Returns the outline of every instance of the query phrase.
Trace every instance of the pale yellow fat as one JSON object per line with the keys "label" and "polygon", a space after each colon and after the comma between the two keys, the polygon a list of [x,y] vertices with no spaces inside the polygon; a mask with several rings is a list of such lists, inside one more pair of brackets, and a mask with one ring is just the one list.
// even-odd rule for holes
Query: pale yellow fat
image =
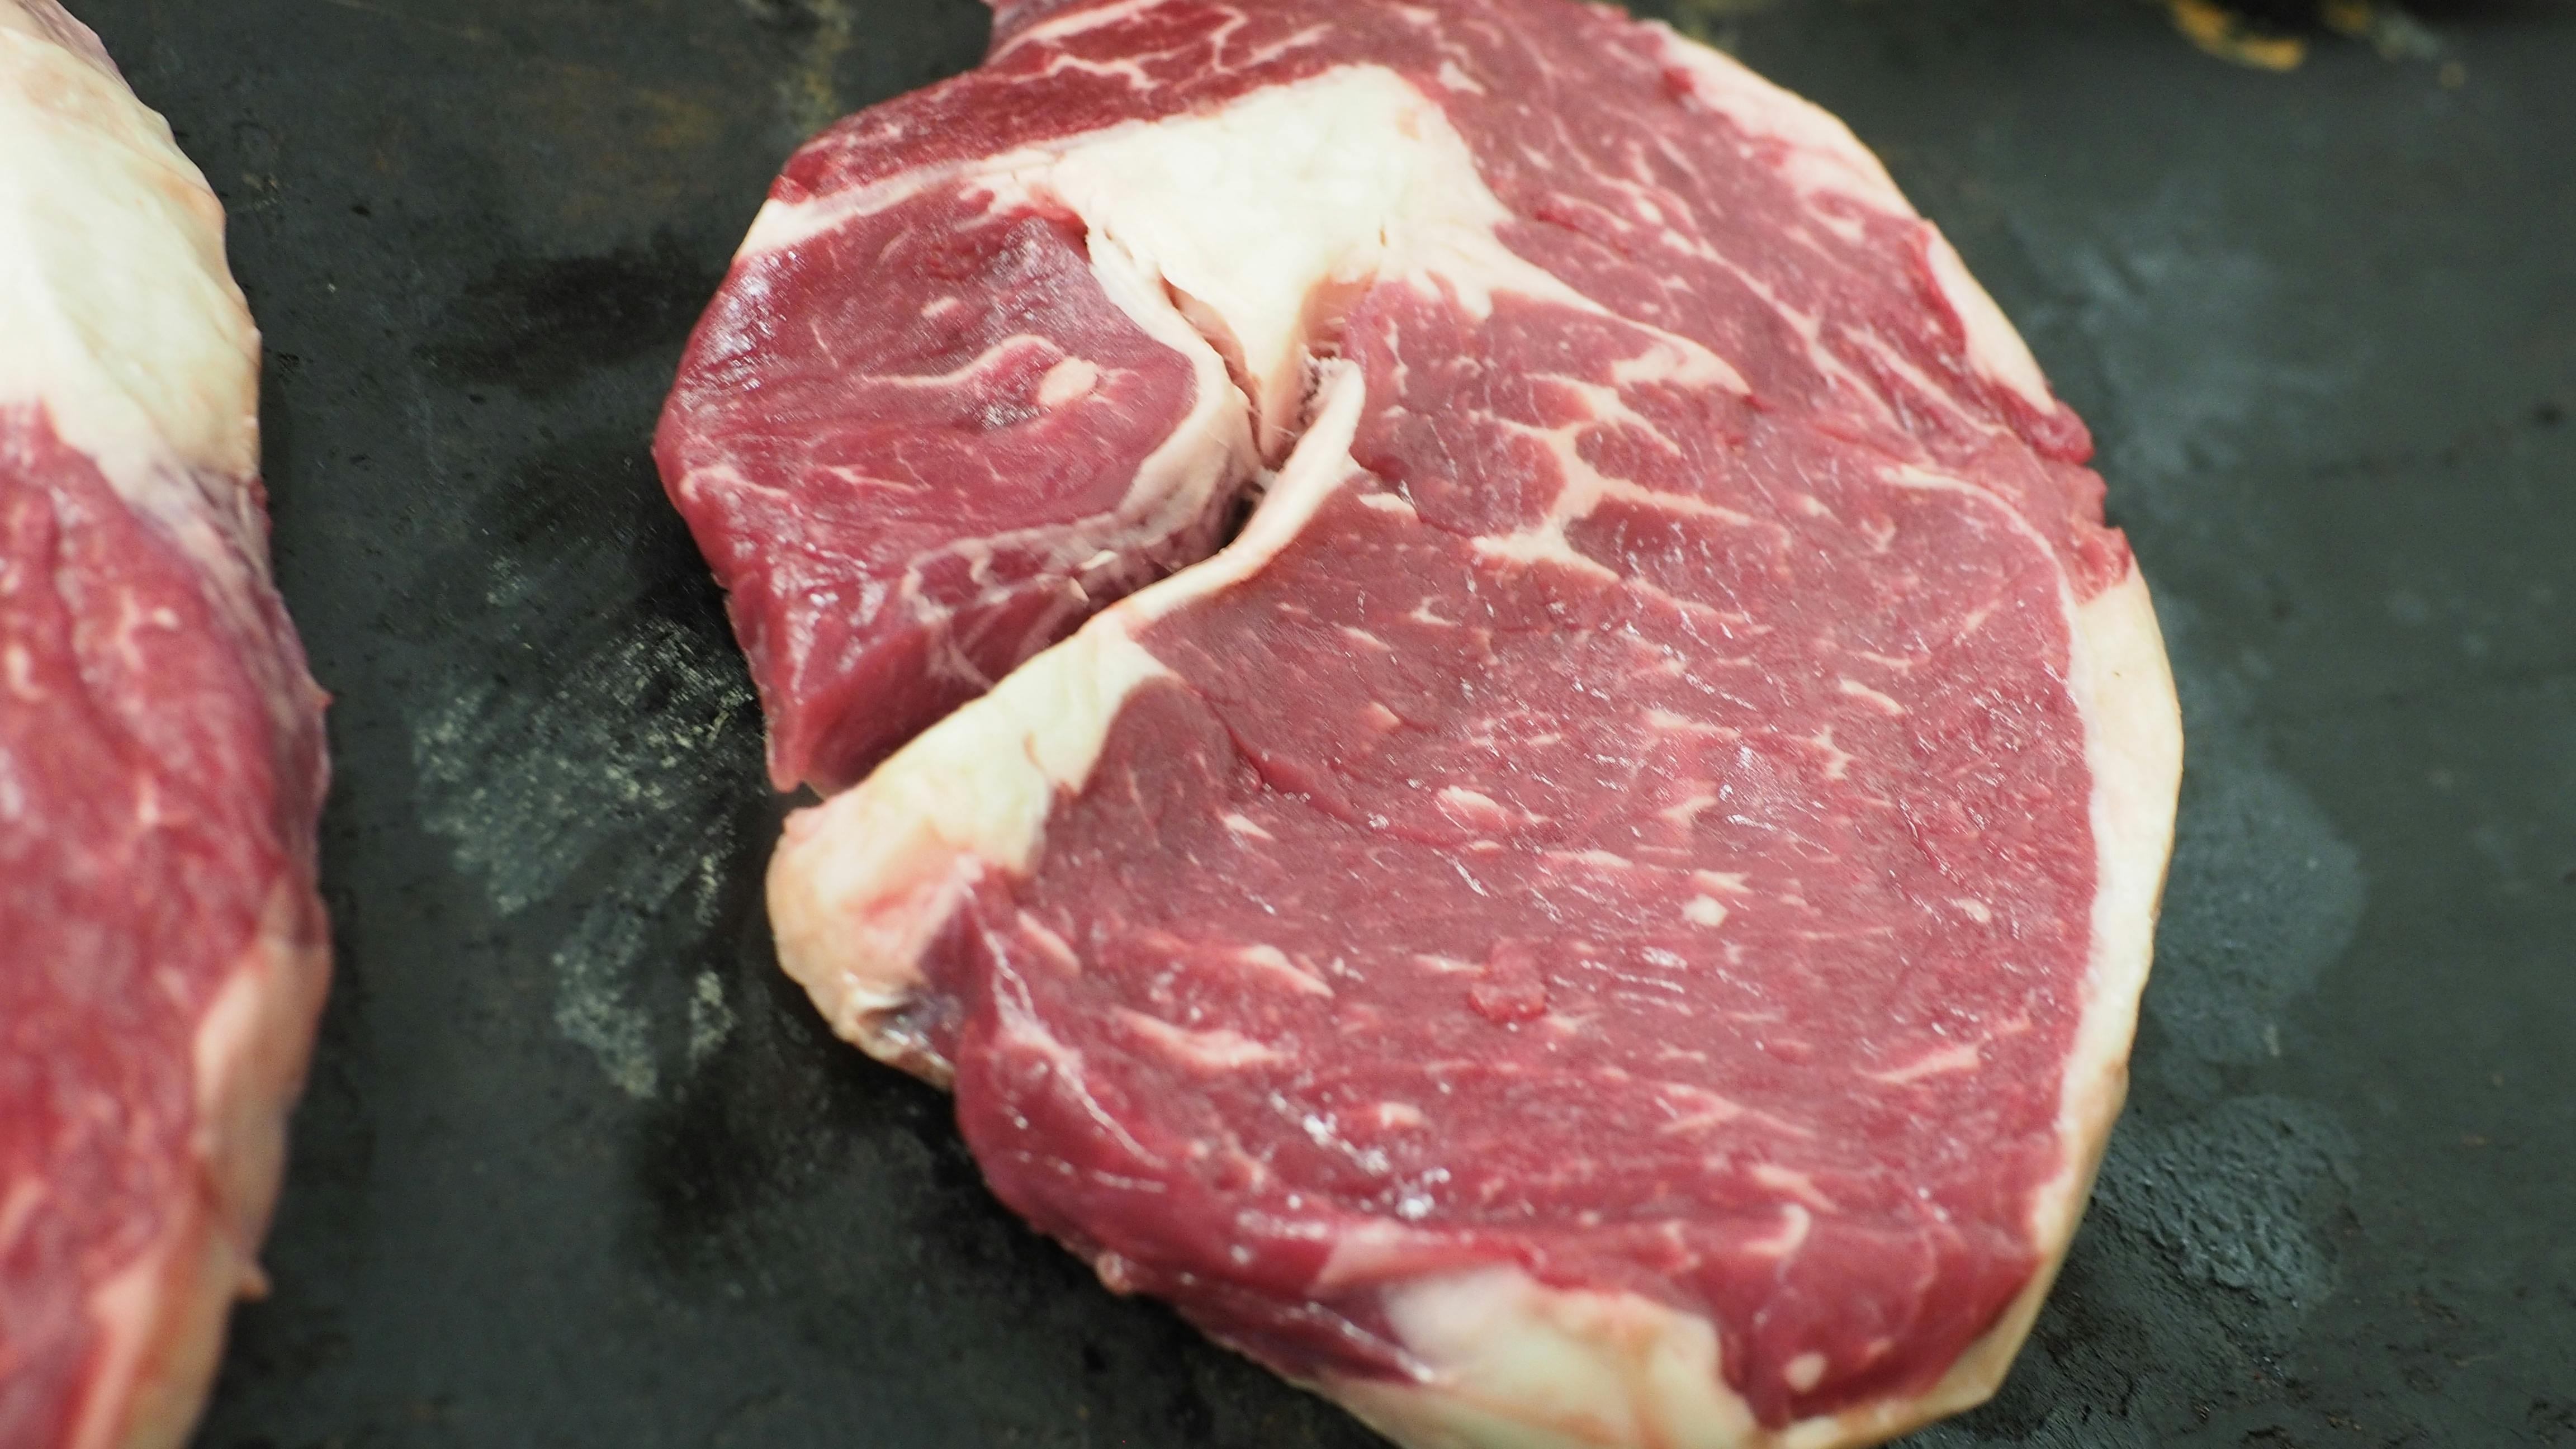
{"label": "pale yellow fat", "polygon": [[165,516],[190,506],[191,496],[170,482],[174,469],[245,479],[257,471],[257,333],[226,266],[222,209],[159,116],[141,104],[118,78],[39,33],[17,5],[0,5],[0,405],[43,404],[66,443],[92,458],[131,506]]}

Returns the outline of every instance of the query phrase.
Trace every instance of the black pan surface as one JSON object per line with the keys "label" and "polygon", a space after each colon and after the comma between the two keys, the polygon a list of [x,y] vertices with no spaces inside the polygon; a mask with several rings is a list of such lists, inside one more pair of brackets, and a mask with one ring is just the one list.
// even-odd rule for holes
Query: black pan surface
{"label": "black pan surface", "polygon": [[[965,0],[90,0],[79,5],[229,202],[235,263],[268,336],[267,454],[282,582],[336,705],[325,867],[341,962],[269,1260],[276,1295],[242,1312],[202,1442],[217,1449],[551,1445],[1363,1449],[1354,1423],[1210,1345],[1157,1305],[1117,1300],[988,1199],[937,1095],[833,1043],[774,967],[756,887],[780,810],[761,782],[758,716],[711,587],[654,481],[645,443],[680,344],[786,151],[831,116],[972,65],[986,24]],[[2064,1279],[2002,1395],[1918,1446],[2576,1444],[2576,347],[2576,10],[2496,5],[2305,34],[2297,66],[2280,46],[2204,54],[2164,10],[2128,0],[1688,0],[1679,17],[1847,118],[1966,254],[2098,435],[2112,502],[2156,585],[2188,717],[2191,771],[2131,1103]],[[2182,0],[2182,17],[2223,45],[2216,13]]]}

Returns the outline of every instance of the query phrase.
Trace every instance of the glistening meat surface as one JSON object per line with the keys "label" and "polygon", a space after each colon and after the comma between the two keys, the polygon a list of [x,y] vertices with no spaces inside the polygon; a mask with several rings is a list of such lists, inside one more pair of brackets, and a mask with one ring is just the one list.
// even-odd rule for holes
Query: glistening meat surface
{"label": "glistening meat surface", "polygon": [[285,1116],[302,1072],[326,975],[327,933],[314,887],[313,826],[325,783],[319,696],[268,576],[256,429],[257,334],[223,263],[221,210],[162,122],[131,96],[94,37],[49,0],[0,0],[0,1444],[38,1449],[176,1445],[186,1436],[212,1375],[230,1302],[260,1284],[255,1257],[282,1166]]}
{"label": "glistening meat surface", "polygon": [[772,718],[776,773],[833,785],[1113,595],[1202,551],[1246,484],[1262,499],[1240,539],[1096,616],[789,829],[770,881],[783,959],[845,1036],[957,1089],[961,1126],[999,1195],[1125,1288],[1164,1294],[1205,1327],[1413,1445],[1831,1443],[1879,1438],[1989,1391],[2061,1257],[2117,1101],[2169,835],[2180,739],[2152,614],[2123,540],[2104,526],[2085,434],[1956,257],[1837,122],[1670,32],[1546,0],[1376,5],[1121,3],[1006,9],[984,69],[842,123],[792,161],[685,364],[660,443],[667,477],[725,581]]}

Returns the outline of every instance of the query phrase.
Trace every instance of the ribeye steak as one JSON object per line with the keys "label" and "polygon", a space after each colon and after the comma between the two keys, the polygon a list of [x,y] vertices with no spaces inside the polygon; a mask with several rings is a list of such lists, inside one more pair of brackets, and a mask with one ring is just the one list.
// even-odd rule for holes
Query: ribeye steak
{"label": "ribeye steak", "polygon": [[186,1435],[211,1377],[229,1303],[260,1282],[254,1258],[281,1170],[286,1112],[302,1072],[327,974],[327,938],[314,884],[313,825],[325,783],[319,696],[268,576],[256,423],[258,336],[224,262],[222,211],[161,120],[135,99],[94,37],[50,0],[0,0],[0,1443],[20,1449],[177,1445]]}
{"label": "ribeye steak", "polygon": [[2064,1253],[2118,1101],[2170,835],[2181,739],[2155,620],[2123,537],[2103,525],[2088,436],[1952,250],[1839,122],[1669,30],[1557,0],[1074,0],[1004,6],[983,68],[841,122],[792,159],[690,349],[658,442],[666,479],[724,583],[771,720],[775,776],[843,792],[793,818],[769,880],[781,958],[844,1036],[956,1091],[961,1128],[997,1194],[1119,1288],[1161,1294],[1209,1331],[1413,1446],[1815,1446],[1881,1439],[1992,1390]]}

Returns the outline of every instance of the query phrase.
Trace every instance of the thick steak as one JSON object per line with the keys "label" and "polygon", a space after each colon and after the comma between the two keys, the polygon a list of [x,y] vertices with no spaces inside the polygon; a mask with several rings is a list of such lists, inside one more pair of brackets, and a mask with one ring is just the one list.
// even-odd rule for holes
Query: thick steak
{"label": "thick steak", "polygon": [[1242,491],[1261,499],[1239,539],[1107,609],[790,827],[770,880],[782,958],[844,1036],[957,1090],[962,1129],[998,1194],[1124,1289],[1162,1294],[1210,1331],[1415,1446],[1836,1444],[1883,1438],[1991,1391],[2063,1255],[2118,1100],[2171,829],[2180,732],[2154,618],[2123,538],[2103,525],[2087,435],[1952,251],[1833,119],[1669,31],[1556,0],[1079,2],[1006,8],[984,68],[843,122],[792,160],[687,359],[659,441],[666,477],[724,581],[772,718],[776,775],[835,787],[1101,603],[1206,548]]}
{"label": "thick steak", "polygon": [[325,779],[319,697],[268,576],[256,429],[257,334],[224,264],[221,210],[160,119],[132,97],[93,36],[49,0],[0,0],[0,1444],[21,1448],[176,1445],[186,1436],[211,1377],[230,1301],[261,1283],[254,1258],[281,1170],[286,1112],[300,1080],[327,974],[327,940],[314,882],[313,829]]}

